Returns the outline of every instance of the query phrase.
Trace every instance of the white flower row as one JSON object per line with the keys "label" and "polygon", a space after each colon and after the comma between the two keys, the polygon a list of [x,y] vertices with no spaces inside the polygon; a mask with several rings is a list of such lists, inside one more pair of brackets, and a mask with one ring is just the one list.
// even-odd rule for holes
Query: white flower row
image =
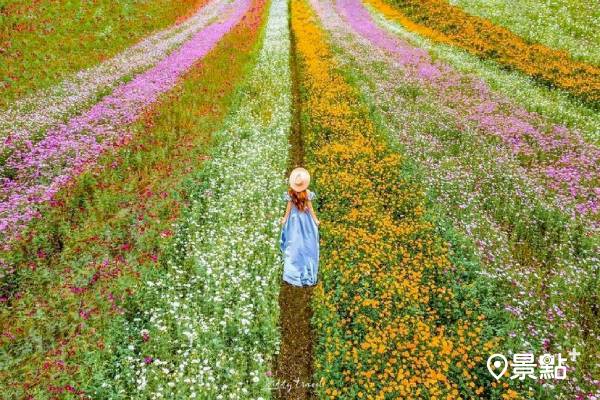
{"label": "white flower row", "polygon": [[213,0],[183,23],[172,26],[146,38],[112,58],[93,67],[81,71],[50,88],[41,90],[16,101],[9,109],[0,112],[0,140],[10,133],[15,133],[23,140],[32,135],[42,132],[76,114],[95,101],[98,96],[109,91],[134,74],[151,67],[167,56],[170,52],[208,24],[223,11],[229,0]]}
{"label": "white flower row", "polygon": [[205,166],[201,176],[202,186],[197,188],[187,215],[179,226],[167,272],[158,274],[144,287],[142,320],[128,327],[129,332],[150,337],[146,342],[134,341],[134,347],[115,367],[120,371],[115,384],[127,398],[162,399],[187,398],[210,399],[253,399],[270,397],[271,378],[267,376],[272,357],[279,347],[278,318],[278,295],[282,265],[278,248],[279,227],[276,220],[280,213],[288,146],[287,137],[291,122],[291,83],[289,61],[288,5],[286,0],[272,0],[262,46],[255,66],[247,82],[240,92],[239,106],[227,119],[224,127],[215,137],[215,153]]}

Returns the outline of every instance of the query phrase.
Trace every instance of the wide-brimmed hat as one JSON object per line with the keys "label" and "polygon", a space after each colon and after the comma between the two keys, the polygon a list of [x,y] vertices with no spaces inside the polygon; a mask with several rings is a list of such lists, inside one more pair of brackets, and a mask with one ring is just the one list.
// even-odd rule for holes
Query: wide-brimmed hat
{"label": "wide-brimmed hat", "polygon": [[309,185],[310,181],[310,175],[306,169],[299,167],[293,170],[290,174],[289,180],[289,184],[292,189],[297,192],[301,192],[307,189]]}

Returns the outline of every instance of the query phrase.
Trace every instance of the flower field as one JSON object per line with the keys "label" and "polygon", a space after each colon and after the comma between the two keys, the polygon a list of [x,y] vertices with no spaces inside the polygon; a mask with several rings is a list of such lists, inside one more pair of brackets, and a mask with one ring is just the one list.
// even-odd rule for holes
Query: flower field
{"label": "flower field", "polygon": [[[253,9],[254,17],[239,25],[199,64],[189,71],[182,83],[129,129],[133,139],[112,154],[105,154],[93,169],[89,169],[42,210],[44,217],[34,221],[11,248],[2,254],[14,270],[2,280],[2,340],[3,358],[0,387],[9,388],[7,398],[64,396],[82,390],[83,385],[95,391],[95,384],[104,377],[103,368],[113,369],[108,361],[111,349],[123,338],[116,333],[124,325],[125,301],[138,281],[157,267],[174,235],[173,223],[178,220],[189,201],[196,175],[208,156],[212,133],[221,128],[224,116],[236,101],[235,92],[253,61],[265,5],[257,4]],[[90,382],[94,370],[98,379]],[[198,96],[198,87],[202,88],[202,96]]]}
{"label": "flower field", "polygon": [[507,28],[526,39],[532,41],[536,41],[553,48],[566,50],[575,57],[598,65],[600,61],[600,54],[598,48],[600,38],[598,30],[593,28],[599,23],[600,13],[594,3],[589,1],[560,2],[546,1],[523,1],[511,4],[499,1],[483,1],[459,0],[453,3],[471,14],[486,18],[497,24]]}
{"label": "flower field", "polygon": [[[598,9],[588,0],[504,3],[490,0],[338,0],[50,1],[20,2],[10,0],[0,7],[0,228],[4,240],[0,249],[0,398],[7,399],[487,399],[600,399],[600,258],[600,82]],[[281,281],[283,262],[279,248],[280,218],[285,210],[286,171],[300,164],[310,171],[320,225],[319,283],[293,303],[311,310],[294,314]],[[542,355],[561,356],[565,375],[542,373]],[[516,360],[525,353],[535,355],[533,371],[519,378]],[[288,355],[295,343],[306,345],[310,369]],[[506,374],[489,363],[493,354],[506,356]],[[279,380],[296,372],[296,382]]]}
{"label": "flower field", "polygon": [[[356,92],[335,70],[336,66],[306,5],[298,2],[293,17],[293,27],[305,72],[301,79],[306,86],[307,135],[310,164],[320,183],[317,188],[321,194],[321,211],[328,227],[324,234],[323,282],[315,297],[315,323],[319,338],[316,363],[317,377],[324,384],[319,394],[324,397],[365,398],[392,398],[457,396],[459,392],[475,397],[486,392],[487,383],[475,381],[479,354],[494,347],[494,340],[481,332],[485,315],[464,311],[464,305],[454,301],[455,292],[449,287],[437,286],[438,274],[452,266],[443,242],[427,218],[422,189],[407,177],[402,156],[393,152],[385,140],[377,136],[375,125],[366,118],[370,111],[359,100]],[[439,312],[460,314],[441,325]],[[460,375],[471,378],[469,385],[461,386]],[[353,193],[344,189],[349,185],[358,189]]]}
{"label": "flower field", "polygon": [[[218,398],[223,391],[229,393],[229,398],[251,398],[268,397],[270,392],[267,373],[278,342],[276,303],[278,286],[277,215],[286,161],[287,135],[291,121],[289,55],[287,20],[287,3],[275,0],[271,5],[258,59],[237,101],[238,106],[224,122],[224,128],[214,136],[218,144],[198,179],[202,184],[196,185],[190,195],[191,202],[183,219],[177,226],[172,250],[166,258],[166,271],[148,276],[145,289],[135,300],[136,317],[126,323],[125,332],[134,340],[122,342],[116,353],[120,355],[112,365],[116,370],[106,390],[116,391],[115,399],[132,392],[135,398]],[[114,397],[101,391],[102,397]],[[265,83],[270,90],[260,90]]]}
{"label": "flower field", "polygon": [[165,28],[184,19],[207,2],[203,0],[186,0],[178,2],[175,6],[164,0],[120,2],[114,2],[107,0],[91,2],[57,2],[46,0],[31,2],[25,2],[17,0],[8,0],[3,2],[1,11],[0,42],[3,64],[3,74],[0,89],[2,96],[1,106],[6,106],[7,102],[41,88],[48,87],[71,73],[91,66],[112,56],[155,30]]}
{"label": "flower field", "polygon": [[437,40],[458,46],[482,58],[490,58],[499,63],[532,76],[543,82],[565,90],[585,100],[597,105],[600,86],[600,69],[594,65],[572,59],[565,51],[552,49],[537,43],[531,44],[504,28],[484,19],[466,13],[461,9],[443,0],[436,0],[419,2],[415,1],[400,0],[389,2],[394,6],[386,10],[400,19],[407,18],[415,28],[419,29],[421,33]]}

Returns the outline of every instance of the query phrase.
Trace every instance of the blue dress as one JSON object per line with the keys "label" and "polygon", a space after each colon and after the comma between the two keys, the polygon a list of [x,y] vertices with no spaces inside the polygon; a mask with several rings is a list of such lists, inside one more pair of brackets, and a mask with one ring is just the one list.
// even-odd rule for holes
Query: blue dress
{"label": "blue dress", "polygon": [[[280,239],[280,246],[284,259],[284,263],[283,280],[295,286],[314,285],[317,281],[319,253],[319,235],[318,228],[309,210],[299,211],[292,202],[289,216],[283,226]],[[308,191],[308,197],[311,201],[315,196],[314,192]],[[285,193],[283,198],[287,201],[291,200],[289,194]]]}

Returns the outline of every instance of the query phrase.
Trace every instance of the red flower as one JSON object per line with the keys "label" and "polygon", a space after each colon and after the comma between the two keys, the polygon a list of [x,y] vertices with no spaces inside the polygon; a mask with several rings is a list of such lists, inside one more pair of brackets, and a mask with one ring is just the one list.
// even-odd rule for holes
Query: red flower
{"label": "red flower", "polygon": [[90,311],[86,311],[82,309],[80,309],[79,313],[80,317],[81,317],[85,320],[89,319],[89,317],[91,313]]}

